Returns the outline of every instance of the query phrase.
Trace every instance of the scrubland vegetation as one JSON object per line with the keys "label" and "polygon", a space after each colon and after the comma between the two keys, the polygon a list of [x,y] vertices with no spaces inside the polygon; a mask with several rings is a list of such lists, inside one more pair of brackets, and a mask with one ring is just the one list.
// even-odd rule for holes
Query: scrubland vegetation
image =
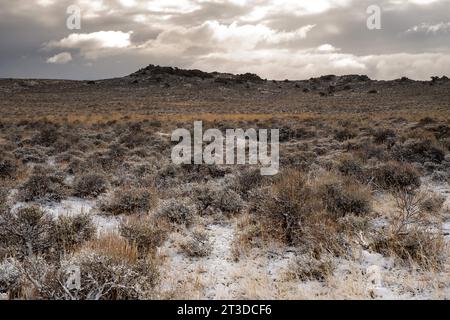
{"label": "scrubland vegetation", "polygon": [[[177,269],[177,259],[194,264],[227,261],[227,265],[238,273],[241,266],[255,257],[267,257],[268,261],[287,260],[285,267],[277,267],[265,287],[278,287],[280,296],[267,296],[271,298],[317,297],[358,298],[379,297],[370,289],[353,292],[334,292],[332,281],[344,277],[365,289],[367,272],[360,259],[361,251],[379,258],[381,273],[402,272],[404,277],[416,277],[417,283],[410,288],[401,288],[403,279],[384,285],[393,297],[448,297],[448,236],[442,226],[448,219],[448,195],[444,191],[450,178],[448,123],[431,119],[408,121],[394,118],[377,122],[327,119],[300,121],[274,118],[266,120],[206,123],[222,127],[281,127],[283,140],[281,152],[282,172],[274,177],[261,176],[257,167],[239,166],[174,166],[170,161],[171,142],[165,134],[182,124],[175,121],[156,126],[150,121],[119,121],[91,124],[42,121],[23,121],[19,123],[2,123],[0,171],[1,180],[0,251],[0,290],[5,298],[71,299],[140,299],[184,297],[183,290],[195,285],[200,298],[208,283],[198,284],[181,269],[178,274],[167,271]],[[57,206],[66,199],[95,202],[95,207],[88,212],[48,212],[47,205]],[[213,234],[210,227],[216,225],[231,229],[232,236],[224,251],[229,256],[211,257],[220,245],[221,234]],[[65,285],[66,269],[73,264],[81,268],[82,290],[70,290]],[[98,233],[95,218],[99,216],[106,220],[118,217],[119,222]],[[230,292],[230,298],[255,297],[246,288],[237,288]],[[253,276],[266,276],[268,266],[262,264],[252,267]],[[344,262],[360,266],[346,275],[340,268]],[[435,279],[427,285],[420,277],[431,274]],[[316,283],[317,288],[300,289],[302,284]],[[211,270],[196,270],[198,278]],[[232,276],[242,278],[248,276],[244,272]],[[393,264],[386,267],[383,261],[391,259]],[[256,297],[265,297],[263,288]]]}
{"label": "scrubland vegetation", "polygon": [[[16,120],[11,105],[0,122],[0,292],[2,299],[157,299],[192,298],[345,299],[450,298],[449,232],[450,128],[448,104],[439,100],[429,111],[409,105],[394,112],[386,109],[376,112],[369,111],[369,104],[379,105],[384,86],[374,84],[373,89],[381,92],[367,97],[367,84],[362,90],[364,97],[317,95],[321,84],[312,80],[319,88],[304,88],[304,84],[269,83],[276,88],[289,85],[309,102],[324,99],[316,112],[296,110],[292,100],[283,111],[277,98],[256,100],[244,113],[200,112],[203,107],[196,105],[187,111],[178,101],[178,114],[168,115],[157,108],[154,113],[134,112],[137,102],[129,112],[113,103],[110,115],[104,115],[101,108],[94,107],[91,114],[77,115],[65,106],[58,116],[45,114],[55,106],[44,100],[37,107],[36,117],[25,118],[18,107]],[[204,120],[204,128],[280,128],[280,173],[272,177],[261,176],[258,166],[173,165],[170,158],[171,149],[170,134],[176,128],[192,128],[194,120]],[[67,276],[74,265],[81,270],[81,288],[74,289],[67,286]],[[368,99],[368,104],[348,111],[348,104]],[[431,95],[425,94],[414,101],[426,103]],[[268,112],[270,103],[278,104],[272,113]],[[358,94],[345,88],[346,95]],[[343,105],[347,106],[333,110],[332,105]],[[175,108],[175,101],[169,101],[170,108]],[[260,100],[265,103],[258,114]]]}

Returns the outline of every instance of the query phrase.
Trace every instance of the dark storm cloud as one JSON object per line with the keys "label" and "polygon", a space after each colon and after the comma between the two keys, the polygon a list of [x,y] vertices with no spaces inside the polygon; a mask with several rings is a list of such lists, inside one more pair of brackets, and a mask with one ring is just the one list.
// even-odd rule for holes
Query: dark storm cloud
{"label": "dark storm cloud", "polygon": [[[326,73],[364,73],[376,78],[395,78],[403,75],[423,79],[435,74],[450,74],[450,35],[449,0],[229,0],[168,0],[164,1],[112,0],[2,0],[0,4],[0,39],[2,46],[0,53],[0,77],[26,77],[95,78],[119,76],[129,73],[142,66],[151,63],[233,72],[256,72],[268,78],[305,78]],[[382,30],[369,30],[366,26],[367,6],[378,4],[382,9]],[[82,30],[66,29],[67,7],[74,4],[82,9]]]}

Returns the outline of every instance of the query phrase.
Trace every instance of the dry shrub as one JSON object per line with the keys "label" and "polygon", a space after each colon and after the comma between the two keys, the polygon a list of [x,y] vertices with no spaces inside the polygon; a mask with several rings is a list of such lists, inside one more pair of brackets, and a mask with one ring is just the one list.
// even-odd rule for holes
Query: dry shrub
{"label": "dry shrub", "polygon": [[107,188],[107,180],[104,174],[98,173],[90,172],[77,177],[74,183],[74,192],[75,196],[86,198],[91,197],[96,197],[105,192]]}
{"label": "dry shrub", "polygon": [[396,234],[382,235],[374,242],[373,247],[376,251],[388,256],[393,255],[397,257],[402,261],[411,265],[416,264],[425,269],[438,270],[442,268],[443,264],[446,260],[446,245],[444,238],[440,235],[434,234],[428,230],[415,229],[403,234]]}
{"label": "dry shrub", "polygon": [[[427,269],[440,269],[446,259],[446,244],[443,236],[435,232],[441,223],[439,215],[439,211],[442,204],[441,200],[433,199],[431,206],[429,195],[412,190],[405,190],[401,191],[397,191],[393,194],[396,202],[396,209],[392,214],[390,218],[390,226],[381,232],[373,245],[378,252],[385,254],[393,254],[403,261],[411,264],[416,263],[421,267]],[[435,208],[435,202],[437,202],[437,206]]]}
{"label": "dry shrub", "polygon": [[5,211],[8,209],[8,199],[9,189],[2,186],[0,186],[0,216]]}
{"label": "dry shrub", "polygon": [[212,251],[212,245],[209,239],[208,233],[203,230],[199,229],[192,232],[192,233],[187,239],[180,243],[180,249],[189,257],[205,257],[209,255]]}
{"label": "dry shrub", "polygon": [[336,140],[341,142],[355,138],[358,134],[355,130],[347,128],[341,128],[336,130],[335,129],[334,137]]}
{"label": "dry shrub", "polygon": [[7,294],[8,299],[13,299],[18,298],[24,281],[21,266],[19,261],[13,258],[7,258],[0,262],[0,294]]}
{"label": "dry shrub", "polygon": [[60,173],[51,168],[38,165],[33,168],[33,170],[25,182],[20,186],[18,196],[20,201],[59,201],[68,195],[68,188],[64,182],[64,176]]}
{"label": "dry shrub", "polygon": [[371,140],[367,139],[357,141],[347,142],[344,147],[345,147],[347,151],[352,151],[354,155],[357,155],[361,159],[366,162],[372,159],[376,159],[381,161],[385,161],[391,158],[384,146],[374,144]]}
{"label": "dry shrub", "polygon": [[445,152],[443,148],[437,143],[436,139],[423,138],[421,139],[410,139],[402,144],[398,144],[394,146],[393,150],[393,154],[396,159],[400,161],[405,161],[423,163],[427,162],[440,163],[444,160],[445,156]]}
{"label": "dry shrub", "polygon": [[98,252],[102,252],[108,256],[118,260],[122,260],[128,263],[135,263],[139,258],[138,248],[134,243],[130,243],[127,239],[114,233],[107,233],[102,235],[98,239],[94,239],[86,243],[83,247],[88,250]]}
{"label": "dry shrub", "polygon": [[372,199],[370,191],[367,187],[362,185],[353,179],[349,178],[334,177],[330,176],[331,177],[325,177],[320,181],[318,181],[319,186],[318,187],[325,209],[330,213],[337,217],[343,217],[350,214],[359,215],[364,215],[370,213],[372,207],[371,203]]}
{"label": "dry shrub", "polygon": [[125,134],[119,138],[119,142],[127,147],[127,148],[132,149],[140,147],[149,145],[150,143],[150,135],[146,133],[138,131],[133,131],[126,134]]}
{"label": "dry shrub", "polygon": [[[417,228],[426,229],[432,227],[440,222],[440,209],[444,203],[439,200],[432,199],[427,193],[415,191],[400,191],[393,193],[396,204],[396,209],[391,216],[391,226],[394,234],[406,234],[412,229]],[[430,199],[432,202],[437,201],[441,203],[432,203],[430,208]],[[427,210],[429,209],[437,209],[435,210]]]}
{"label": "dry shrub", "polygon": [[390,191],[409,190],[414,190],[420,187],[421,184],[419,172],[410,164],[406,163],[401,163],[392,161],[378,167],[372,168],[371,173],[373,181],[376,185],[382,189]]}
{"label": "dry shrub", "polygon": [[108,214],[119,215],[123,214],[127,215],[136,214],[147,214],[151,209],[155,208],[158,202],[158,198],[156,190],[150,188],[122,187],[114,191],[110,199],[102,202],[100,205],[100,210]]}
{"label": "dry shrub", "polygon": [[[119,257],[111,255],[106,251],[96,250],[86,248],[63,260],[60,265],[51,265],[38,257],[27,260],[23,265],[25,277],[35,290],[35,298],[54,300],[125,300],[148,299],[152,298],[154,294],[154,288],[159,277],[158,266],[153,259],[148,258],[132,261]],[[69,278],[75,268],[80,271],[80,288],[68,287]]]}
{"label": "dry shrub", "polygon": [[233,258],[237,263],[241,256],[246,256],[249,251],[254,247],[260,247],[262,243],[260,239],[264,236],[262,223],[260,219],[254,215],[250,214],[244,214],[238,218],[236,230],[233,239],[231,250]]}
{"label": "dry shrub", "polygon": [[224,213],[228,214],[237,213],[242,210],[244,206],[244,202],[240,196],[240,195],[230,188],[223,188],[214,184],[207,184],[196,187],[192,192],[192,196],[198,203],[201,214],[207,214]]}
{"label": "dry shrub", "polygon": [[49,123],[43,123],[42,127],[38,133],[31,139],[34,144],[38,144],[46,147],[50,147],[51,146],[57,141],[60,134],[57,128],[53,124]]}
{"label": "dry shrub", "polygon": [[303,255],[297,256],[291,265],[287,275],[290,277],[297,279],[301,281],[318,281],[322,282],[326,280],[329,276],[333,274],[334,266],[331,258],[324,256],[317,258],[309,254],[305,254]]}
{"label": "dry shrub", "polygon": [[379,128],[381,129],[377,129],[373,132],[374,142],[377,144],[382,144],[388,142],[389,142],[393,143],[396,136],[396,134],[394,130],[387,128]]}
{"label": "dry shrub", "polygon": [[349,218],[366,219],[365,217],[359,218],[355,215],[369,212],[371,199],[369,193],[358,185],[353,185],[355,181],[345,182],[330,178],[319,177],[315,180],[308,181],[304,173],[293,170],[288,170],[282,174],[269,191],[265,198],[258,197],[253,200],[260,203],[251,207],[256,217],[260,222],[262,236],[265,240],[272,239],[280,240],[290,245],[294,245],[303,251],[312,253],[318,257],[325,252],[340,256],[346,254],[351,236],[361,227]]}
{"label": "dry shrub", "polygon": [[347,176],[353,177],[358,180],[358,181],[363,183],[367,181],[368,178],[365,170],[361,161],[360,161],[353,157],[349,155],[346,155],[340,158],[337,165],[337,169],[342,175]]}
{"label": "dry shrub", "polygon": [[8,178],[10,179],[15,177],[17,173],[18,169],[17,161],[14,159],[12,155],[3,153],[4,152],[0,152],[0,179]]}
{"label": "dry shrub", "polygon": [[437,170],[432,173],[431,178],[433,181],[441,183],[445,183],[448,181],[450,181],[450,170],[445,171],[441,171]]}
{"label": "dry shrub", "polygon": [[55,231],[56,239],[61,249],[65,251],[65,252],[74,250],[76,248],[81,246],[85,242],[90,240],[94,237],[96,230],[94,225],[90,216],[85,214],[79,214],[81,215],[69,216],[59,216],[55,223]]}
{"label": "dry shrub", "polygon": [[75,291],[72,295],[75,299],[82,300],[125,300],[148,299],[152,297],[154,288],[158,279],[158,270],[156,265],[150,260],[139,260],[133,264],[128,263],[121,259],[115,259],[106,255],[101,252],[91,252],[82,252],[66,262],[62,269],[64,270],[65,265],[70,267],[74,265],[79,266],[81,273],[81,289]]}
{"label": "dry shrub", "polygon": [[237,175],[234,187],[235,191],[245,198],[247,198],[248,194],[251,190],[262,186],[267,179],[267,177],[262,176],[260,170],[261,169],[249,169],[239,173],[239,175]]}
{"label": "dry shrub", "polygon": [[320,199],[315,191],[307,182],[305,175],[298,171],[290,170],[283,173],[279,180],[273,186],[271,191],[272,193],[259,209],[257,213],[265,220],[265,232],[274,235],[275,237],[285,241],[290,244],[298,243],[303,234],[303,230],[305,223],[309,220],[311,216],[316,215],[321,212],[323,208]]}
{"label": "dry shrub", "polygon": [[305,129],[307,128],[299,127],[293,128],[288,126],[284,126],[280,128],[280,133],[279,140],[280,142],[284,142],[293,140],[297,140],[314,138],[316,135],[315,131],[309,130]]}
{"label": "dry shrub", "polygon": [[158,219],[164,219],[170,223],[175,224],[188,226],[192,223],[198,208],[188,199],[186,198],[178,200],[174,199],[171,199],[161,204],[159,209],[157,210],[155,214]]}
{"label": "dry shrub", "polygon": [[423,200],[420,204],[420,209],[430,214],[438,214],[442,208],[444,204],[446,199],[444,196],[434,193],[430,193],[426,194]]}
{"label": "dry shrub", "polygon": [[140,254],[154,253],[163,243],[166,240],[168,232],[168,227],[161,222],[150,218],[128,218],[120,224],[120,234],[132,244],[136,246]]}
{"label": "dry shrub", "polygon": [[336,219],[336,218],[325,212],[319,212],[310,217],[302,226],[302,235],[300,239],[298,239],[297,245],[301,252],[309,253],[318,259],[324,254],[331,254],[335,256],[344,256],[349,253],[350,239],[358,230],[351,224],[347,225],[347,220]]}
{"label": "dry shrub", "polygon": [[46,155],[44,151],[40,148],[35,146],[36,147],[20,147],[16,149],[13,153],[15,157],[25,164],[30,163],[44,163],[46,158]]}
{"label": "dry shrub", "polygon": [[37,207],[26,207],[24,208],[19,208],[16,212],[8,211],[0,215],[0,256],[11,255],[19,258],[28,257],[38,254],[48,255],[55,244],[54,231],[55,233],[54,221],[43,211]]}

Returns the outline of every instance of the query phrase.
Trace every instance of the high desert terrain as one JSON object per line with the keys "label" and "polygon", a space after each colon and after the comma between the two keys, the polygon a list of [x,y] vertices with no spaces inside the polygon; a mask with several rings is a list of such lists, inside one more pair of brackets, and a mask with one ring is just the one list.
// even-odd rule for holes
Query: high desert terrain
{"label": "high desert terrain", "polygon": [[[406,78],[389,81],[374,81],[363,75],[334,76],[330,75],[300,81],[263,79],[253,74],[233,75],[150,65],[126,77],[93,81],[26,79],[0,79],[0,298],[5,299],[450,299],[450,80],[444,76],[434,77],[428,81],[416,81]],[[171,133],[178,128],[192,129],[195,121],[203,121],[204,129],[280,129],[280,173],[273,176],[261,176],[258,165],[175,165],[171,160]],[[74,270],[80,272],[80,285],[74,288],[67,282]]]}

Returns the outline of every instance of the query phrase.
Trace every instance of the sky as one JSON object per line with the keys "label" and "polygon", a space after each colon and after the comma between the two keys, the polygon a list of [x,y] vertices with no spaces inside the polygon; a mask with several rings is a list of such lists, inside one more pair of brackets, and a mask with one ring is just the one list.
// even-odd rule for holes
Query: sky
{"label": "sky", "polygon": [[98,79],[124,76],[150,64],[233,73],[257,72],[262,78],[299,80],[326,74],[365,74],[374,79],[387,80],[406,76],[413,79],[426,80],[435,75],[450,75],[450,0],[159,0],[0,0],[0,78],[35,78]]}

